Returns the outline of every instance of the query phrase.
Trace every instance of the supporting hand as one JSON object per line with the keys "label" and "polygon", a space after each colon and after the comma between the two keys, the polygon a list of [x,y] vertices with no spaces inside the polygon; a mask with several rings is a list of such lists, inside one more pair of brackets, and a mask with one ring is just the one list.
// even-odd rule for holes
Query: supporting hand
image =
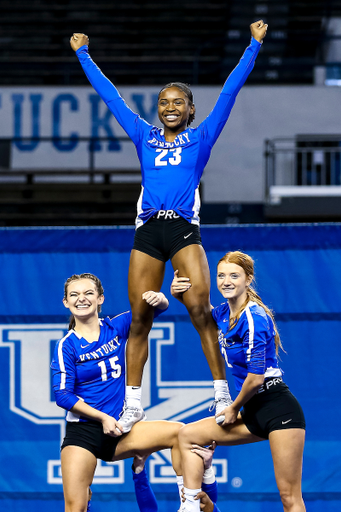
{"label": "supporting hand", "polygon": [[195,498],[196,500],[200,499],[200,509],[204,512],[213,512],[214,508],[214,504],[206,493],[202,491],[200,491],[196,496]]}
{"label": "supporting hand", "polygon": [[217,413],[216,417],[224,416],[225,418],[223,422],[219,423],[221,427],[222,426],[223,426],[234,423],[236,421],[239,411],[234,408],[232,403],[231,405],[227,407],[222,411],[218,414]]}
{"label": "supporting hand", "polygon": [[192,446],[191,452],[198,454],[203,460],[204,464],[204,468],[205,470],[211,467],[212,466],[212,462],[214,451],[216,447],[216,443],[214,440],[211,445],[208,447],[203,447],[194,443]]}
{"label": "supporting hand", "polygon": [[173,297],[181,301],[182,295],[185,292],[191,287],[190,279],[187,277],[179,277],[178,274],[179,270],[175,270],[174,273],[173,281],[172,281],[170,290]]}
{"label": "supporting hand", "polygon": [[106,416],[102,419],[102,423],[103,429],[104,434],[114,437],[121,436],[123,432],[123,429],[119,422],[112,417],[108,415],[104,415]]}

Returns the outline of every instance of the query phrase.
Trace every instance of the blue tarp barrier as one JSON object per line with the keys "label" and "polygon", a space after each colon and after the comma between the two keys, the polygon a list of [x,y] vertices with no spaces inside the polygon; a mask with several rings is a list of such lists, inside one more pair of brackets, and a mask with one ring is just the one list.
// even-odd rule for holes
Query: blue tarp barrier
{"label": "blue tarp barrier", "polygon": [[[30,511],[48,507],[51,512],[63,510],[59,447],[64,430],[64,412],[54,404],[49,364],[55,343],[67,330],[68,314],[62,303],[64,281],[73,273],[91,272],[99,276],[105,288],[104,315],[113,315],[129,309],[127,282],[129,259],[134,233],[132,228],[56,228],[0,229],[1,308],[0,313],[0,396],[2,413],[0,447],[2,471],[0,478],[0,507],[8,511]],[[307,439],[304,460],[303,487],[308,512],[333,512],[341,508],[341,442],[340,437],[341,411],[338,393],[338,347],[341,340],[341,224],[315,224],[308,225],[202,226],[202,237],[211,269],[213,306],[223,301],[215,286],[215,266],[220,257],[229,250],[239,249],[248,252],[255,259],[257,288],[264,301],[274,310],[286,352],[280,356],[285,380],[302,404],[307,419]],[[171,298],[169,310],[154,323],[150,338],[150,358],[145,370],[144,403],[149,419],[174,419],[187,422],[206,416],[213,395],[209,369],[201,350],[199,337],[191,324],[184,306]],[[215,466],[219,483],[221,511],[274,512],[282,510],[276,487],[268,442],[240,447],[217,447]],[[93,485],[93,512],[108,510],[137,511],[130,472],[130,460],[120,463],[99,465]],[[148,462],[149,475],[160,503],[160,511],[173,512],[178,509],[176,485],[170,468],[169,453],[164,452],[151,457]],[[168,296],[173,271],[168,262],[162,291]]]}

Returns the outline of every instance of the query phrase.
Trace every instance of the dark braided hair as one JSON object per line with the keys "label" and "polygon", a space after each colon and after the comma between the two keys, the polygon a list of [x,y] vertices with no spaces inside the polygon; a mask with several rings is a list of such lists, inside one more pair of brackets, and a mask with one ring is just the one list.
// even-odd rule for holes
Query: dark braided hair
{"label": "dark braided hair", "polygon": [[[166,84],[160,91],[157,98],[159,99],[161,93],[166,89],[170,88],[175,87],[182,91],[187,96],[189,103],[190,106],[194,106],[193,93],[192,92],[188,84],[180,82],[173,82]],[[187,126],[188,126],[194,121],[195,117],[195,107],[194,107],[194,111],[193,113],[189,115],[189,120],[188,118]]]}
{"label": "dark braided hair", "polygon": [[[71,282],[83,279],[88,279],[94,282],[97,291],[99,295],[100,296],[104,294],[104,290],[101,282],[99,278],[93,274],[89,273],[83,273],[81,274],[75,274],[69,277],[64,284],[64,299],[67,299],[67,291],[68,287]],[[69,323],[69,330],[74,329],[75,325],[75,319],[73,315],[71,315]],[[102,311],[101,310],[101,305],[98,305],[98,312]]]}

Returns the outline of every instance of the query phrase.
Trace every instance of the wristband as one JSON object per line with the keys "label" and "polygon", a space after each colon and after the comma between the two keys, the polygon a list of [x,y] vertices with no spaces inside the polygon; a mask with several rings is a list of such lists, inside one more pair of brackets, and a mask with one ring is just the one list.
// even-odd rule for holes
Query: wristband
{"label": "wristband", "polygon": [[203,475],[203,483],[207,484],[211,484],[215,482],[215,475],[212,465],[210,468],[206,469]]}

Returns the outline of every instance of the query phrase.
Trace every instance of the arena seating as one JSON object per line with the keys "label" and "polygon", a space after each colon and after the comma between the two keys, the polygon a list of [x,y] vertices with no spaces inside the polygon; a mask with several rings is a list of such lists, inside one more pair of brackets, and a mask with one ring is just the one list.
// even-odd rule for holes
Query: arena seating
{"label": "arena seating", "polygon": [[118,84],[160,84],[176,79],[194,84],[219,84],[232,69],[249,40],[249,23],[262,17],[270,26],[266,44],[257,62],[257,67],[247,83],[304,84],[313,83],[313,69],[322,60],[322,49],[326,19],[341,14],[340,2],[335,0],[294,1],[290,0],[235,0],[227,2],[222,0],[176,0],[170,3],[118,1],[61,0],[51,3],[40,0],[25,2],[21,0],[4,0],[2,4],[2,30],[0,41],[2,48],[0,85],[83,85],[87,82],[69,47],[69,38],[73,32],[85,32],[91,37],[91,53],[106,74]]}

